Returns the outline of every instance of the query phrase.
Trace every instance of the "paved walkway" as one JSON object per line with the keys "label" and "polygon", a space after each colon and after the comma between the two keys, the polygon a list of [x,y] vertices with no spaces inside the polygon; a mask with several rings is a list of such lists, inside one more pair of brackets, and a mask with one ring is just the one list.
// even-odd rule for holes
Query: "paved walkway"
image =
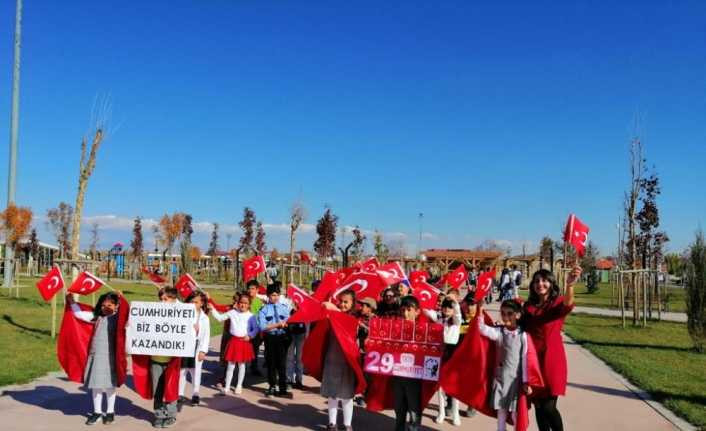
{"label": "paved walkway", "polygon": [[[220,372],[217,368],[217,352],[219,337],[213,337],[211,344],[212,350],[207,357],[204,385],[201,390],[203,405],[199,407],[184,407],[178,416],[178,422],[173,429],[186,431],[230,429],[254,431],[286,430],[324,430],[327,419],[324,399],[318,395],[318,383],[309,377],[305,379],[306,391],[294,391],[291,399],[267,399],[262,396],[266,385],[263,379],[246,378],[246,387],[241,396],[218,397],[213,386]],[[567,396],[560,399],[559,406],[568,430],[604,431],[617,430],[663,431],[679,429],[650,405],[641,399],[607,367],[579,346],[567,340],[565,344],[569,363],[569,386]],[[90,411],[92,404],[87,394],[60,374],[39,379],[30,384],[5,388],[0,397],[0,429],[5,431],[28,430],[74,431],[83,427],[84,415]],[[131,388],[123,386],[118,392],[116,427],[122,430],[150,430],[151,403],[141,399]],[[471,418],[462,418],[462,428],[455,427],[450,424],[438,425],[434,424],[435,404],[424,412],[424,429],[452,430],[459,429],[496,429],[494,420],[481,415]],[[392,411],[381,415],[356,408],[353,425],[356,430],[392,430],[394,425]],[[537,430],[533,422],[530,429]]]}
{"label": "paved walkway", "polygon": [[[573,312],[612,317],[621,317],[621,310],[595,307],[576,306]],[[687,317],[686,313],[680,312],[661,312],[661,319],[664,321],[668,321],[686,323],[687,321]],[[632,311],[626,309],[626,320],[632,320]],[[656,317],[656,312],[653,312],[653,317]]]}

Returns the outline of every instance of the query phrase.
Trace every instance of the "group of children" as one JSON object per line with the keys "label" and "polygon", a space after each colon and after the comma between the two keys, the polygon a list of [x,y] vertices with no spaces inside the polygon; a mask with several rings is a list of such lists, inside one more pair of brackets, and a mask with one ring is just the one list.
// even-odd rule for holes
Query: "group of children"
{"label": "group of children", "polygon": [[[179,405],[189,401],[185,394],[187,373],[192,377],[191,403],[198,406],[203,362],[209,349],[210,331],[209,315],[221,322],[227,322],[221,354],[226,365],[224,378],[219,386],[220,394],[227,395],[236,376],[235,394],[241,394],[248,362],[254,374],[259,373],[257,358],[260,343],[264,342],[268,387],[265,396],[289,396],[288,387],[302,389],[303,362],[302,353],[310,329],[309,324],[287,322],[297,306],[281,295],[279,282],[268,285],[266,297],[259,294],[257,283],[249,283],[246,292],[236,294],[232,305],[219,307],[204,292],[196,291],[185,299],[197,309],[196,350],[193,357],[183,358],[133,356],[133,370],[137,389],[144,398],[154,398],[154,427],[165,428],[174,425]],[[494,379],[488,403],[498,416],[498,430],[504,430],[506,419],[516,413],[519,393],[530,395],[532,391],[527,379],[527,334],[520,328],[523,308],[517,300],[505,300],[500,308],[501,321],[492,326],[473,318],[483,304],[474,304],[472,292],[464,297],[454,288],[440,295],[437,310],[421,309],[417,298],[412,295],[408,285],[402,283],[383,290],[379,302],[367,297],[357,302],[354,290],[347,290],[338,295],[336,303],[324,302],[325,309],[349,315],[357,321],[354,331],[330,330],[326,336],[320,392],[328,404],[328,431],[336,430],[339,404],[345,429],[351,431],[354,401],[363,399],[361,373],[369,322],[372,316],[390,317],[394,316],[409,320],[427,319],[443,324],[444,362],[452,357],[472,322],[478,322],[480,334],[496,344],[498,353]],[[83,311],[70,294],[66,297],[75,318],[94,325],[82,381],[91,392],[94,410],[85,423],[91,425],[102,419],[106,425],[114,421],[115,391],[124,381],[121,359],[114,354],[119,349],[122,327],[117,317],[119,308],[128,306],[120,294],[112,292],[101,296],[92,312]],[[424,404],[421,380],[393,376],[388,383],[393,395],[397,431],[420,429]],[[447,397],[442,388],[437,390],[439,411],[435,422],[443,423],[448,415],[454,425],[460,425],[459,400]],[[159,301],[172,302],[179,300],[176,289],[166,286],[159,291]],[[148,391],[137,388],[141,377],[147,380]],[[560,429],[555,426],[544,427],[540,424],[542,431]],[[107,400],[107,410],[102,410],[103,394]],[[355,347],[355,358],[351,359],[351,342]],[[178,391],[173,387],[178,378]],[[469,416],[476,413],[469,407]],[[371,376],[366,375],[363,379],[370,381]]]}

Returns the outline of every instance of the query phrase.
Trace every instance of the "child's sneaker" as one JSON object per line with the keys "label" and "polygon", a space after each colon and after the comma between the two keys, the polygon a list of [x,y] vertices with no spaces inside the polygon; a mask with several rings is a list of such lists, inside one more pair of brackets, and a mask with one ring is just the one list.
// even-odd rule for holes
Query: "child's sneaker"
{"label": "child's sneaker", "polygon": [[100,418],[101,420],[102,414],[98,413],[92,413],[87,419],[85,423],[87,425],[93,425],[97,423]]}
{"label": "child's sneaker", "polygon": [[440,412],[437,416],[435,420],[435,423],[438,424],[443,424],[445,420],[446,417],[444,413],[442,412]]}
{"label": "child's sneaker", "polygon": [[176,418],[166,418],[162,424],[162,428],[167,428],[173,426],[176,422]]}
{"label": "child's sneaker", "polygon": [[108,425],[114,422],[114,413],[109,413],[104,416],[103,417],[103,421],[102,421],[104,425]]}
{"label": "child's sneaker", "polygon": [[277,390],[273,387],[271,387],[266,390],[265,395],[268,398],[272,398],[277,394]]}
{"label": "child's sneaker", "polygon": [[160,418],[155,418],[152,423],[152,426],[155,428],[163,428],[164,419]]}
{"label": "child's sneaker", "polygon": [[242,387],[240,386],[236,386],[235,391],[234,389],[234,393],[238,395],[242,394]]}
{"label": "child's sneaker", "polygon": [[200,403],[200,399],[199,395],[193,395],[191,401],[192,405],[194,406],[198,406]]}
{"label": "child's sneaker", "polygon": [[452,420],[452,424],[455,426],[459,426],[461,425],[461,421],[460,416],[458,412],[456,412],[453,416]]}

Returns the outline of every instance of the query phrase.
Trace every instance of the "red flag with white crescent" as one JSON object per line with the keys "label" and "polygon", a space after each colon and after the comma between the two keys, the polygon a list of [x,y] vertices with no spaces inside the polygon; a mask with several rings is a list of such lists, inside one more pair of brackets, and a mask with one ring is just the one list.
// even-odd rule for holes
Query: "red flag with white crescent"
{"label": "red flag with white crescent", "polygon": [[305,322],[303,323],[319,320],[325,317],[325,313],[321,301],[313,297],[306,291],[291,283],[287,287],[287,297],[293,301],[297,306],[297,311],[287,320],[293,322]]}
{"label": "red flag with white crescent", "polygon": [[586,246],[588,239],[589,227],[579,220],[574,214],[570,214],[566,225],[564,239],[566,241],[573,245],[579,257],[582,257],[585,253]]}
{"label": "red flag with white crescent", "polygon": [[310,257],[308,253],[307,252],[302,250],[300,253],[299,259],[301,263],[307,264],[311,264],[312,262]]}
{"label": "red flag with white crescent", "polygon": [[317,289],[312,295],[312,297],[320,301],[326,301],[340,285],[341,283],[347,276],[340,277],[342,274],[340,272],[326,271],[323,275]]}
{"label": "red flag with white crescent", "polygon": [[413,294],[418,300],[422,309],[428,309],[432,310],[436,309],[437,305],[438,297],[441,291],[427,282],[422,282],[416,284],[414,288]]}
{"label": "red flag with white crescent", "polygon": [[465,265],[461,264],[455,270],[451,272],[446,274],[446,283],[450,285],[453,288],[458,289],[462,283],[466,281],[468,277],[468,273],[466,270]]}
{"label": "red flag with white crescent", "polygon": [[263,256],[254,256],[250,258],[243,261],[243,273],[244,281],[248,281],[253,278],[256,278],[257,274],[261,273],[265,271],[265,262]]}
{"label": "red flag with white crescent", "polygon": [[309,300],[313,300],[310,294],[292,283],[290,283],[287,288],[287,297],[294,302],[297,306],[301,306],[305,301]]}
{"label": "red flag with white crescent", "polygon": [[176,283],[175,287],[178,291],[181,297],[185,299],[193,293],[199,287],[197,283],[190,274],[187,273],[181,276]]}
{"label": "red flag with white crescent", "polygon": [[380,268],[380,264],[376,257],[373,257],[363,262],[362,263],[361,270],[367,272],[371,273],[375,271],[379,268]]}
{"label": "red flag with white crescent", "polygon": [[53,266],[45,276],[35,284],[44,300],[48,301],[60,290],[64,288],[64,280],[60,268],[57,266]]}
{"label": "red flag with white crescent", "polygon": [[68,290],[71,293],[76,293],[82,295],[87,295],[92,293],[100,289],[100,288],[106,284],[102,280],[86,270],[79,275]]}
{"label": "red flag with white crescent", "polygon": [[416,284],[422,283],[426,283],[429,277],[429,273],[427,271],[423,270],[417,270],[411,272],[408,277],[412,288],[414,288]]}
{"label": "red flag with white crescent", "polygon": [[380,300],[380,294],[387,286],[376,273],[359,272],[350,275],[347,279],[343,281],[339,287],[334,292],[332,296],[333,298],[337,298],[339,294],[346,290],[351,289],[356,293],[356,299],[358,300],[369,297],[377,301]]}
{"label": "red flag with white crescent", "polygon": [[166,283],[167,280],[163,277],[151,271],[147,268],[143,268],[142,271],[153,283],[161,287],[162,284]]}
{"label": "red flag with white crescent", "polygon": [[476,289],[474,297],[474,302],[477,304],[485,298],[490,291],[493,285],[493,281],[495,277],[495,270],[491,271],[487,271],[480,274],[477,281]]}
{"label": "red flag with white crescent", "polygon": [[399,262],[392,262],[381,266],[375,271],[386,284],[389,285],[396,284],[407,278],[402,267]]}

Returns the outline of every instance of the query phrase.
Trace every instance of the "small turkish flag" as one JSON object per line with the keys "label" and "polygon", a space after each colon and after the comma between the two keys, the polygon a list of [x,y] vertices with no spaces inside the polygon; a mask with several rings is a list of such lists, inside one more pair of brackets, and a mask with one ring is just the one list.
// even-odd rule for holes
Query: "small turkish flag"
{"label": "small turkish flag", "polygon": [[36,285],[41,295],[45,301],[49,301],[56,293],[64,287],[64,280],[60,268],[57,266],[53,266],[45,276],[36,283]]}
{"label": "small turkish flag", "polygon": [[458,289],[464,281],[466,281],[468,277],[468,273],[465,268],[465,265],[461,264],[453,272],[446,274],[446,282],[453,288]]}
{"label": "small turkish flag", "polygon": [[198,285],[191,275],[187,273],[181,276],[178,280],[175,286],[179,293],[182,298],[186,298],[192,294],[197,288],[198,290]]}
{"label": "small turkish flag", "polygon": [[398,283],[407,278],[402,267],[398,262],[392,262],[381,266],[375,271],[386,284],[390,285]]}
{"label": "small turkish flag", "polygon": [[427,282],[416,283],[413,294],[418,300],[422,309],[426,309],[435,310],[437,306],[438,297],[441,291]]}
{"label": "small turkish flag", "polygon": [[362,271],[368,272],[371,273],[380,268],[380,264],[376,257],[373,257],[363,262],[361,267]]}
{"label": "small turkish flag", "polygon": [[493,285],[493,281],[495,276],[495,270],[481,273],[478,278],[474,298],[474,302],[477,304],[484,299],[491,289]]}
{"label": "small turkish flag", "polygon": [[586,244],[588,240],[589,227],[583,223],[572,213],[568,218],[565,231],[564,240],[573,245],[579,257],[581,257],[585,254]]}
{"label": "small turkish flag", "polygon": [[254,256],[250,258],[243,261],[243,277],[246,282],[255,277],[260,273],[265,271],[265,262],[263,256]]}
{"label": "small turkish flag", "polygon": [[300,307],[302,304],[308,300],[315,300],[309,295],[310,294],[292,283],[289,283],[287,290],[287,297]]}
{"label": "small turkish flag", "polygon": [[380,277],[376,273],[359,272],[350,275],[347,279],[343,281],[339,287],[335,291],[332,296],[333,298],[337,298],[339,294],[346,290],[351,289],[356,293],[356,300],[360,300],[364,298],[370,297],[377,301],[380,299],[380,293],[387,287]]}
{"label": "small turkish flag", "polygon": [[86,295],[94,292],[100,289],[106,283],[88,271],[85,271],[80,274],[72,284],[68,291],[71,293],[76,293],[82,295]]}
{"label": "small turkish flag", "polygon": [[151,271],[147,268],[143,268],[143,273],[145,273],[152,282],[158,285],[164,284],[166,281],[166,279],[155,273]]}
{"label": "small turkish flag", "polygon": [[426,283],[429,277],[429,273],[427,271],[423,270],[415,270],[417,271],[412,271],[409,276],[409,280],[411,284],[412,287],[414,288],[416,284],[422,283]]}

